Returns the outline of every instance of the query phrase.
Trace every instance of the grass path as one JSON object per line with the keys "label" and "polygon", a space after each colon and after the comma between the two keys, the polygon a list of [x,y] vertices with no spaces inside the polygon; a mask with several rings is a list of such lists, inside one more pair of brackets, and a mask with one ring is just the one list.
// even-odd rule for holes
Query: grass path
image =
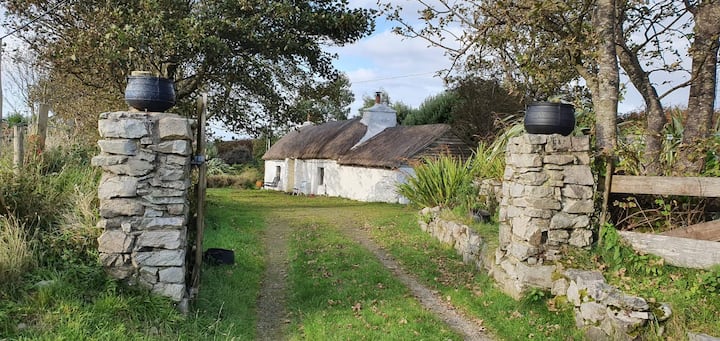
{"label": "grass path", "polygon": [[[361,202],[325,197],[296,197],[268,191],[240,191],[227,189],[209,191],[210,228],[206,232],[205,247],[222,247],[236,249],[236,264],[231,268],[205,269],[200,296],[200,311],[207,309],[203,314],[217,317],[210,334],[227,337],[242,334],[241,339],[284,340],[481,340],[490,338],[509,339],[565,340],[574,338],[572,313],[549,311],[542,302],[517,302],[499,292],[485,274],[476,272],[464,264],[454,251],[433,239],[417,227],[416,212],[404,206]],[[234,293],[254,299],[241,302]],[[251,329],[235,329],[241,325]],[[223,275],[211,278],[214,273]]]}
{"label": "grass path", "polygon": [[287,318],[286,300],[288,262],[288,243],[291,230],[288,224],[275,217],[268,217],[263,237],[265,269],[263,276],[260,292],[257,301],[258,318],[256,331],[257,339],[272,341],[282,339],[285,330],[284,326],[289,322]]}

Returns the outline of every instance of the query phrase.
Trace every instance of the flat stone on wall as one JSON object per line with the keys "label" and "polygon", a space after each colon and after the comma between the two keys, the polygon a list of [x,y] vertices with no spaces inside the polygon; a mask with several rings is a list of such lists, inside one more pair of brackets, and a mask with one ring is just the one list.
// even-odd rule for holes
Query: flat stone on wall
{"label": "flat stone on wall", "polygon": [[97,225],[105,230],[98,239],[100,259],[107,272],[116,278],[146,287],[154,292],[179,302],[187,299],[185,282],[187,242],[187,228],[189,207],[188,192],[190,185],[190,169],[193,121],[174,114],[167,113],[123,112],[101,113],[98,125],[101,139],[98,143],[102,153],[92,159],[92,164],[104,170],[98,189],[101,219]]}

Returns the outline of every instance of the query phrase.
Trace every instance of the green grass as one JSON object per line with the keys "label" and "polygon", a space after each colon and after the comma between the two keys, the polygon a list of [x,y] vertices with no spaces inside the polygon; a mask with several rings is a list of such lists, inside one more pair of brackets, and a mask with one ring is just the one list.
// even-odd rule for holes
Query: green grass
{"label": "green grass", "polygon": [[453,249],[441,244],[418,228],[415,216],[411,214],[402,214],[393,219],[379,217],[374,219],[378,228],[373,229],[373,234],[378,242],[383,245],[410,271],[428,286],[437,290],[445,297],[450,297],[451,302],[466,312],[483,320],[486,327],[495,335],[502,339],[524,339],[528,338],[554,340],[581,337],[575,327],[571,310],[549,311],[544,302],[516,301],[501,292],[484,272],[475,271],[468,265],[464,265]]}
{"label": "green grass", "polygon": [[438,340],[457,340],[461,339],[429,312],[425,311],[402,284],[389,273],[370,252],[344,237],[332,226],[308,223],[297,226],[292,241],[292,259],[290,277],[292,295],[289,305],[294,317],[289,339],[294,340],[406,340],[415,339]]}

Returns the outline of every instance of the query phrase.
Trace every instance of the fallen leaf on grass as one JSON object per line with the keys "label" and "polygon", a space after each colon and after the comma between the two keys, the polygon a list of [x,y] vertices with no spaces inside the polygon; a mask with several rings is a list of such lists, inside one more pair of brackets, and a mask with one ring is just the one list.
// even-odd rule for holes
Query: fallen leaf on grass
{"label": "fallen leaf on grass", "polygon": [[401,318],[403,319],[400,319],[398,323],[402,325],[407,324],[408,322],[405,318]]}
{"label": "fallen leaf on grass", "polygon": [[362,304],[359,302],[358,302],[351,307],[353,311],[353,312],[358,313],[360,312],[362,308]]}

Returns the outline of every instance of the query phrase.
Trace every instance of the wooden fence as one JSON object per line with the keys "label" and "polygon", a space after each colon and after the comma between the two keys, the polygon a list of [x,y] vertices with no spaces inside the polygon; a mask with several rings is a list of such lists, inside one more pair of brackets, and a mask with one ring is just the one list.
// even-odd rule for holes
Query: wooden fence
{"label": "wooden fence", "polygon": [[[621,236],[637,250],[654,254],[662,257],[670,264],[678,266],[694,268],[709,268],[716,264],[720,264],[720,226],[720,220],[706,222],[678,228],[655,235],[624,231],[620,232]],[[613,175],[611,180],[610,193],[692,196],[703,197],[720,197],[720,178],[700,177],[682,177],[636,176]]]}

